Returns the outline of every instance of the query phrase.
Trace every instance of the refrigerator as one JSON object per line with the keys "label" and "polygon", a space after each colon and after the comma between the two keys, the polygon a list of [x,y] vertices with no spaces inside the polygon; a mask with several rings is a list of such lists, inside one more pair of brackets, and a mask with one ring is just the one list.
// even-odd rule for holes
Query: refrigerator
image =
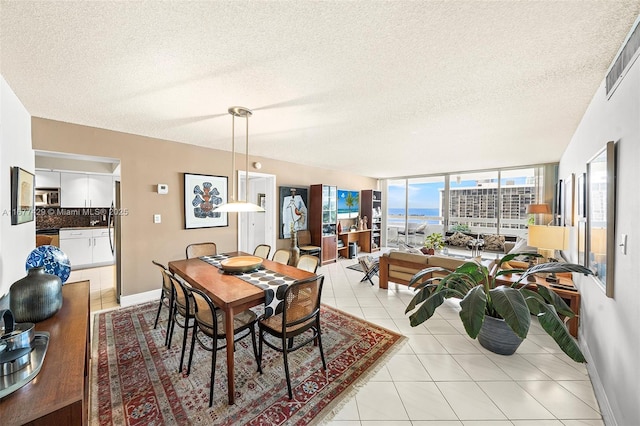
{"label": "refrigerator", "polygon": [[121,222],[122,216],[120,213],[122,212],[121,203],[120,181],[115,181],[114,188],[114,200],[109,211],[108,222],[111,250],[114,257],[115,267],[115,277],[116,299],[117,303],[120,304],[121,290]]}

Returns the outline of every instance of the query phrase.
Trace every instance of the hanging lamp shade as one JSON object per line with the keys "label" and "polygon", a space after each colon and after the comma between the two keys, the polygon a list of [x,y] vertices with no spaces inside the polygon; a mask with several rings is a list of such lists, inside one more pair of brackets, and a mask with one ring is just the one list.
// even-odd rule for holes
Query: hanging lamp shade
{"label": "hanging lamp shade", "polygon": [[[248,166],[249,164],[249,128],[248,124],[249,118],[253,112],[247,108],[238,106],[233,106],[227,110],[232,117],[232,173],[231,177],[232,183],[232,191],[228,202],[217,206],[215,209],[216,212],[265,212],[265,209],[253,203],[248,202],[249,186]],[[246,126],[246,142],[245,177],[245,200],[235,200],[236,189],[235,154],[235,117],[241,117],[245,118]]]}

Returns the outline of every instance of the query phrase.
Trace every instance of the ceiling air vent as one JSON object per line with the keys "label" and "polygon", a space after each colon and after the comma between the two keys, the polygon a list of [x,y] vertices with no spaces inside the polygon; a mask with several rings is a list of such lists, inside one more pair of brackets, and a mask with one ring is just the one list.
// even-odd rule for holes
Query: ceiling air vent
{"label": "ceiling air vent", "polygon": [[634,60],[640,46],[640,25],[638,25],[627,41],[611,69],[606,77],[606,94],[609,95],[623,75],[625,70]]}

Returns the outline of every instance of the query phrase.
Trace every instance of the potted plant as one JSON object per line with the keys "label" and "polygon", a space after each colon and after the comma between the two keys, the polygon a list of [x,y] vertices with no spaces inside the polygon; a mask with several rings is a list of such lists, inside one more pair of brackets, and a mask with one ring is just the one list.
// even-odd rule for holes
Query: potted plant
{"label": "potted plant", "polygon": [[[410,316],[410,324],[415,327],[432,317],[436,309],[448,298],[459,298],[461,309],[459,314],[468,335],[479,340],[484,347],[497,353],[506,354],[514,353],[521,341],[527,337],[532,315],[536,316],[543,329],[553,338],[561,349],[576,362],[586,362],[577,343],[569,333],[560,315],[570,318],[575,316],[567,304],[553,291],[542,285],[526,282],[528,276],[538,273],[576,272],[589,275],[592,271],[580,265],[568,263],[545,263],[522,269],[497,269],[492,276],[489,269],[481,263],[467,262],[452,271],[439,267],[425,268],[414,275],[410,281],[409,286],[414,286],[418,291],[407,307],[405,313],[415,310]],[[519,278],[511,286],[497,285],[496,280],[499,275],[520,274]],[[498,261],[499,266],[523,254],[508,254]],[[509,347],[493,347],[493,343],[503,344],[501,336],[506,336],[507,340],[511,340]],[[434,272],[449,273],[441,278],[430,276]],[[537,286],[537,291],[531,290],[526,286]]]}
{"label": "potted plant", "polygon": [[425,238],[424,243],[423,249],[421,250],[424,254],[428,254],[433,255],[435,252],[435,250],[441,250],[444,246],[444,236],[440,233],[432,233]]}

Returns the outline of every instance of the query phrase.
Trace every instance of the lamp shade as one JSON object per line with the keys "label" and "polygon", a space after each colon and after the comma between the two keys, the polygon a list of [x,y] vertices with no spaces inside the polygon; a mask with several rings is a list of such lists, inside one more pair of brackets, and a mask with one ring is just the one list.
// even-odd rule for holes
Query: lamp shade
{"label": "lamp shade", "polygon": [[527,214],[551,214],[550,206],[547,204],[531,204],[527,205],[527,211],[526,209]]}
{"label": "lamp shade", "polygon": [[528,245],[531,246],[543,249],[556,250],[566,250],[569,245],[569,236],[568,227],[531,225],[530,225],[528,229]]}

